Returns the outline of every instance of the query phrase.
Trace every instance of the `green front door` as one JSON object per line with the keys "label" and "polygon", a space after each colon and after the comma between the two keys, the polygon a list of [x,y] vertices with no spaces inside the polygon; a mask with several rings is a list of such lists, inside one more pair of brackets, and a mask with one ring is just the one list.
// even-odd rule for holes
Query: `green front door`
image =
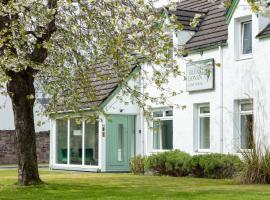
{"label": "green front door", "polygon": [[110,115],[107,120],[106,149],[106,171],[129,171],[129,161],[132,156],[134,156],[135,148],[135,116],[123,115]]}

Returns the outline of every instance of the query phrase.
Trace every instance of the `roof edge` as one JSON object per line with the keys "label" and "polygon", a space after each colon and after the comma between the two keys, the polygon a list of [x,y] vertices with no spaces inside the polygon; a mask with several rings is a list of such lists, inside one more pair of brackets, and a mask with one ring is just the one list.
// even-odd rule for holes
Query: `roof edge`
{"label": "roof edge", "polygon": [[[101,103],[100,103],[98,107],[102,108],[102,109],[106,107],[111,100],[119,93],[121,89],[121,85],[119,85],[112,91],[111,92]],[[126,80],[124,81],[127,82],[131,79],[131,75],[134,73],[137,73],[140,69],[139,70],[140,66],[141,65],[136,65],[130,73]]]}
{"label": "roof edge", "polygon": [[215,49],[219,47],[219,46],[223,46],[222,47],[229,45],[228,44],[227,42],[220,42],[218,43],[207,45],[203,47],[194,48],[188,49],[189,53],[193,54],[196,53],[203,51],[205,51]]}
{"label": "roof edge", "polygon": [[239,0],[231,0],[231,3],[229,8],[226,13],[225,19],[227,24],[229,24],[235,11],[236,10],[239,3]]}

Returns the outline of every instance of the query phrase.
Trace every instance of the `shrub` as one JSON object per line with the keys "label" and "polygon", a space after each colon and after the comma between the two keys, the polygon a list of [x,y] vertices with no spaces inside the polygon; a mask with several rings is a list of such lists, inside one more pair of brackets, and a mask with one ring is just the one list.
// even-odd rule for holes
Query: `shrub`
{"label": "shrub", "polygon": [[144,157],[140,155],[134,157],[130,160],[129,164],[130,168],[130,171],[134,174],[144,174],[144,169],[145,157]]}
{"label": "shrub", "polygon": [[191,174],[192,175],[196,177],[217,178],[215,179],[227,178],[231,178],[235,176],[240,171],[241,163],[240,159],[238,156],[221,154],[213,153],[215,154],[194,155],[190,160],[188,164],[188,169]]}
{"label": "shrub", "polygon": [[154,154],[150,156],[146,159],[146,163],[145,166],[147,171],[152,173],[156,175],[161,175],[180,176],[184,176],[188,175],[187,164],[188,163],[190,159],[190,155],[184,152],[177,150],[173,150],[175,151],[170,151],[162,153]]}
{"label": "shrub", "polygon": [[240,173],[240,179],[242,183],[249,184],[269,184],[270,182],[270,153],[268,150],[262,151],[259,149],[252,149],[254,150],[247,151],[243,151],[242,154],[243,165],[242,169]]}

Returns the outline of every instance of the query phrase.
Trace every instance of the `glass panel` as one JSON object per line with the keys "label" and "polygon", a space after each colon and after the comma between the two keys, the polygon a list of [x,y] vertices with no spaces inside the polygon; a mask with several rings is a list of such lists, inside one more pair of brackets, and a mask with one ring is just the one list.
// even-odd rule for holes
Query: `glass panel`
{"label": "glass panel", "polygon": [[206,107],[200,107],[200,114],[206,114],[210,113],[210,107],[208,106],[204,106]]}
{"label": "glass panel", "polygon": [[163,117],[163,111],[156,111],[154,112],[153,113],[153,117]]}
{"label": "glass panel", "polygon": [[253,115],[241,115],[241,149],[252,149],[253,145]]}
{"label": "glass panel", "polygon": [[200,138],[199,136],[200,140],[200,144],[199,148],[202,149],[209,149],[210,147],[210,117],[201,117],[200,120],[200,130],[199,128],[200,134]]}
{"label": "glass panel", "polygon": [[166,116],[173,116],[173,110],[169,110],[165,112]]}
{"label": "glass panel", "polygon": [[243,23],[242,28],[243,26],[242,30],[243,28],[242,32],[243,36],[242,35],[243,42],[242,40],[243,44],[243,52],[241,53],[245,54],[249,54],[252,53],[252,23],[250,22],[245,22],[247,23]]}
{"label": "glass panel", "polygon": [[124,129],[123,124],[118,124],[118,155],[117,153],[118,157],[118,161],[122,161],[123,159],[123,150],[124,134]]}
{"label": "glass panel", "polygon": [[67,164],[67,129],[68,125],[67,120],[59,119],[57,120],[56,121],[56,163],[61,164]]}
{"label": "glass panel", "polygon": [[95,123],[85,122],[85,156],[84,154],[85,165],[98,165],[98,144],[99,140],[98,133],[98,122]]}
{"label": "glass panel", "polygon": [[78,119],[70,119],[70,164],[82,164],[82,122]]}
{"label": "glass panel", "polygon": [[252,111],[253,109],[253,105],[254,104],[250,103],[246,102],[248,103],[241,103],[241,111]]}
{"label": "glass panel", "polygon": [[153,148],[156,149],[172,149],[173,145],[173,121],[171,120],[163,120],[161,121],[154,121],[153,142]]}

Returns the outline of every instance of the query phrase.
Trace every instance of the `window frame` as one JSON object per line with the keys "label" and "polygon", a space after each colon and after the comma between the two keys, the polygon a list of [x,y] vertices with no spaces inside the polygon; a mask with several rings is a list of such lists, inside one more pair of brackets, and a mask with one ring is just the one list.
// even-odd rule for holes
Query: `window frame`
{"label": "window frame", "polygon": [[[154,126],[154,122],[157,121],[172,121],[172,126],[173,124],[173,120],[174,112],[173,108],[163,108],[161,109],[156,109],[152,110],[153,124]],[[154,131],[153,129],[152,131],[152,151],[155,152],[160,152],[169,151],[173,149],[173,138],[172,141],[172,149],[155,149],[154,146],[154,139],[153,141],[154,135]],[[154,117],[154,112],[162,112],[162,117]],[[168,111],[172,111],[172,116],[166,116],[166,112]],[[173,136],[173,127],[172,129],[172,138]],[[152,128],[154,129],[154,127]]]}
{"label": "window frame", "polygon": [[[100,145],[100,141],[98,141],[98,154],[97,165],[89,165],[85,163],[85,134],[86,136],[85,126],[87,122],[87,121],[85,118],[81,117],[71,117],[66,119],[67,123],[67,163],[58,163],[57,158],[57,142],[56,144],[57,134],[58,134],[56,129],[57,125],[57,120],[64,120],[64,118],[59,118],[55,119],[55,129],[54,143],[55,145],[53,153],[53,164],[56,166],[62,166],[73,167],[71,166],[78,167],[84,167],[95,168],[100,167],[100,155],[99,151]],[[70,142],[71,128],[71,120],[73,119],[77,119],[81,121],[82,127],[81,126],[82,132],[82,164],[73,164],[71,163],[70,154],[70,148],[71,140]],[[96,119],[97,126],[99,126],[99,121],[100,120]],[[98,140],[100,140],[100,137],[98,137]]]}
{"label": "window frame", "polygon": [[[240,31],[240,35],[239,39],[240,37],[239,46],[239,58],[242,59],[251,58],[252,56],[253,51],[252,30],[252,19],[250,18],[248,19],[246,19],[239,22],[240,29],[239,33]],[[250,23],[251,25],[251,44],[252,50],[251,48],[251,53],[245,54],[243,52],[244,48],[243,50],[244,44],[244,30],[245,24],[247,24]]]}
{"label": "window frame", "polygon": [[[250,115],[252,115],[253,117],[253,126],[254,128],[254,107],[253,100],[243,100],[239,102],[239,125],[238,123],[240,130],[240,136],[239,140],[240,150],[243,151],[247,150],[251,150],[253,149],[246,148],[242,148],[241,140],[242,136],[242,133],[241,126],[242,128],[241,124],[242,126],[241,121],[241,116]],[[246,103],[252,104],[252,110],[244,111],[242,111],[241,106],[244,104],[248,104]],[[254,134],[254,130],[253,133],[251,134]]]}
{"label": "window frame", "polygon": [[[201,152],[209,152],[211,148],[211,141],[210,136],[211,136],[210,132],[211,122],[210,124],[211,120],[211,112],[210,108],[211,110],[210,104],[199,104],[198,107],[198,119],[197,124],[198,122],[197,126],[198,126],[197,130],[198,138],[198,151]],[[200,141],[201,137],[200,132],[200,125],[201,127],[200,119],[202,118],[209,118],[209,148],[205,149],[204,148],[200,148]],[[203,108],[204,107],[208,107],[209,109],[209,113],[200,113],[201,108]]]}

